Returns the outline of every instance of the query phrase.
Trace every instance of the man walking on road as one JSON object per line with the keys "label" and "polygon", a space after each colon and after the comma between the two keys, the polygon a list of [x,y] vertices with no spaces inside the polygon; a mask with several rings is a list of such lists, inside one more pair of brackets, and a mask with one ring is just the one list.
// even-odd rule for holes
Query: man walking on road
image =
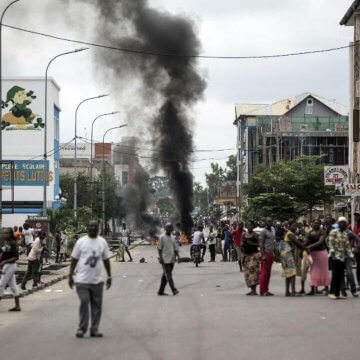
{"label": "man walking on road", "polygon": [[106,289],[111,288],[111,278],[110,255],[108,244],[104,238],[99,236],[99,226],[97,221],[93,220],[88,223],[88,235],[79,239],[76,243],[71,256],[71,263],[69,277],[69,285],[72,290],[74,284],[73,275],[76,267],[77,270],[76,279],[76,290],[80,300],[80,324],[76,336],[82,338],[87,331],[89,320],[89,304],[91,309],[91,324],[90,337],[103,337],[102,333],[98,332],[102,309],[103,289],[104,281],[101,275],[101,261],[103,261],[108,277],[106,283]]}
{"label": "man walking on road", "polygon": [[46,237],[46,232],[40,232],[39,236],[35,240],[33,244],[30,252],[28,256],[28,262],[27,271],[22,281],[21,286],[21,290],[26,290],[26,284],[30,277],[32,278],[33,282],[33,289],[36,288],[40,279],[39,277],[40,263],[41,256],[44,246],[44,241]]}
{"label": "man walking on road", "polygon": [[24,239],[24,243],[27,249],[26,253],[28,256],[31,250],[34,239],[34,231],[27,222],[23,226],[23,230],[22,235]]}
{"label": "man walking on road", "polygon": [[163,268],[163,274],[161,280],[160,287],[157,295],[164,296],[168,296],[164,291],[168,282],[174,296],[180,292],[176,288],[172,277],[172,273],[174,266],[175,261],[179,254],[179,248],[175,241],[171,235],[173,230],[172,224],[168,223],[165,226],[165,234],[161,235],[159,241],[158,247],[157,247],[159,255],[159,261]]}
{"label": "man walking on road", "polygon": [[[126,223],[123,223],[122,228],[121,232],[120,230],[122,244],[124,245],[125,250],[129,257],[129,262],[132,262],[133,260],[129,250],[130,240],[130,231],[131,230],[127,229]],[[123,263],[125,260],[124,255],[122,261]]]}
{"label": "man walking on road", "polygon": [[261,232],[259,237],[260,239],[261,260],[260,283],[260,295],[265,296],[273,296],[273,294],[269,292],[269,285],[273,260],[273,255],[275,247],[275,235],[273,227],[273,221],[271,217],[266,217],[266,224],[265,228]]}

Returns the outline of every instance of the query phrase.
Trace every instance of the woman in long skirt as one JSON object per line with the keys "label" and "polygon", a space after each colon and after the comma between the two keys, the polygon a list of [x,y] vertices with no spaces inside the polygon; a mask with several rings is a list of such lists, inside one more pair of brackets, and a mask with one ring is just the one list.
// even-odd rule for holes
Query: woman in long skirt
{"label": "woman in long skirt", "polygon": [[16,281],[15,273],[17,268],[16,263],[19,257],[18,250],[16,244],[16,240],[12,228],[2,228],[2,239],[5,244],[1,247],[0,260],[0,268],[2,268],[2,274],[0,280],[0,301],[3,296],[6,287],[8,284],[14,296],[15,302],[15,307],[8,311],[21,311],[19,298],[20,294]]}
{"label": "woman in long skirt", "polygon": [[242,260],[244,271],[245,280],[247,285],[252,290],[246,295],[253,296],[257,295],[256,287],[259,283],[260,263],[259,241],[258,234],[253,231],[255,226],[254,222],[248,220],[246,227],[248,231],[243,234],[242,243],[242,247],[243,255]]}
{"label": "woman in long skirt", "polygon": [[307,295],[315,295],[315,289],[319,286],[325,286],[325,294],[328,295],[330,280],[329,272],[328,267],[328,254],[325,241],[326,239],[326,233],[320,228],[321,224],[320,220],[316,219],[313,222],[312,231],[308,235],[308,245],[307,249],[310,253],[312,260],[310,280],[311,291]]}

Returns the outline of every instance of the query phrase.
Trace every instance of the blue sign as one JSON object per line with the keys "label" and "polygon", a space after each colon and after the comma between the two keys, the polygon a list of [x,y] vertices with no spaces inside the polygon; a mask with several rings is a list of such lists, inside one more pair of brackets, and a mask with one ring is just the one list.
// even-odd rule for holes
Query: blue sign
{"label": "blue sign", "polygon": [[[4,161],[1,167],[0,175],[2,186],[11,186],[14,181],[14,186],[44,186],[44,160],[16,160],[14,161]],[[45,175],[46,181],[47,186],[53,179],[53,173],[49,169],[49,161],[46,161]]]}

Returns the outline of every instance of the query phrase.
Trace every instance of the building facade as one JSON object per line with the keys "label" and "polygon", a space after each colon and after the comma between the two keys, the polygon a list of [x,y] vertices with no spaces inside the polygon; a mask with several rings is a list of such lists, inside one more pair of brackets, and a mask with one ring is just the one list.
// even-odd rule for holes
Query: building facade
{"label": "building facade", "polygon": [[[96,177],[102,173],[103,159],[105,160],[105,171],[114,173],[119,182],[121,187],[134,181],[136,170],[137,159],[136,146],[136,141],[134,137],[123,137],[120,143],[104,143],[104,147],[102,143],[93,143],[93,177]],[[90,177],[91,167],[91,143],[77,143],[77,167],[78,173],[83,172],[87,173]],[[74,175],[75,171],[74,166],[74,159],[75,145],[73,144],[62,144],[60,154],[61,154],[60,163],[60,173]]]}
{"label": "building facade", "polygon": [[[355,183],[360,183],[360,100],[360,49],[358,45],[360,40],[360,0],[355,0],[340,21],[340,25],[349,26],[354,27],[354,41],[350,43],[349,51],[350,67],[350,107],[349,130],[348,134],[349,138],[349,158],[350,182]],[[351,196],[351,202],[352,216],[355,211],[360,212],[360,196]],[[352,217],[352,222],[355,220]]]}
{"label": "building facade", "polygon": [[234,123],[237,127],[237,146],[238,150],[237,159],[238,168],[237,173],[237,197],[242,205],[242,185],[247,184],[257,165],[262,164],[270,165],[278,161],[289,161],[300,156],[323,155],[321,162],[330,165],[348,165],[348,124],[349,120],[347,107],[312,93],[304,93],[293,98],[286,99],[270,104],[239,104],[235,106],[236,119]]}
{"label": "building facade", "polygon": [[1,177],[3,192],[3,226],[22,225],[29,215],[36,215],[42,213],[44,181],[47,187],[47,195],[46,204],[47,208],[55,208],[60,206],[59,197],[60,192],[59,175],[59,161],[60,111],[59,98],[60,88],[54,79],[48,79],[47,125],[47,160],[45,164],[43,159],[44,149],[45,99],[45,79],[41,77],[17,78],[3,78],[2,120],[3,158]]}

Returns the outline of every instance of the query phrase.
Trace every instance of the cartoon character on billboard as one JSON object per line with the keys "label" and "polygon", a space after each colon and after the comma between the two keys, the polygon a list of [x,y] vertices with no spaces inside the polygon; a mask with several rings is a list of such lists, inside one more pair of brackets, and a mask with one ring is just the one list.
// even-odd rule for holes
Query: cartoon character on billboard
{"label": "cartoon character on billboard", "polygon": [[1,122],[1,126],[2,130],[40,130],[45,127],[42,118],[33,113],[33,111],[28,107],[36,97],[33,91],[27,91],[23,88],[18,86],[14,86],[9,89],[7,93],[6,102],[1,101],[1,105],[2,109],[6,109],[11,103],[12,105],[8,113],[5,113],[3,117]]}

